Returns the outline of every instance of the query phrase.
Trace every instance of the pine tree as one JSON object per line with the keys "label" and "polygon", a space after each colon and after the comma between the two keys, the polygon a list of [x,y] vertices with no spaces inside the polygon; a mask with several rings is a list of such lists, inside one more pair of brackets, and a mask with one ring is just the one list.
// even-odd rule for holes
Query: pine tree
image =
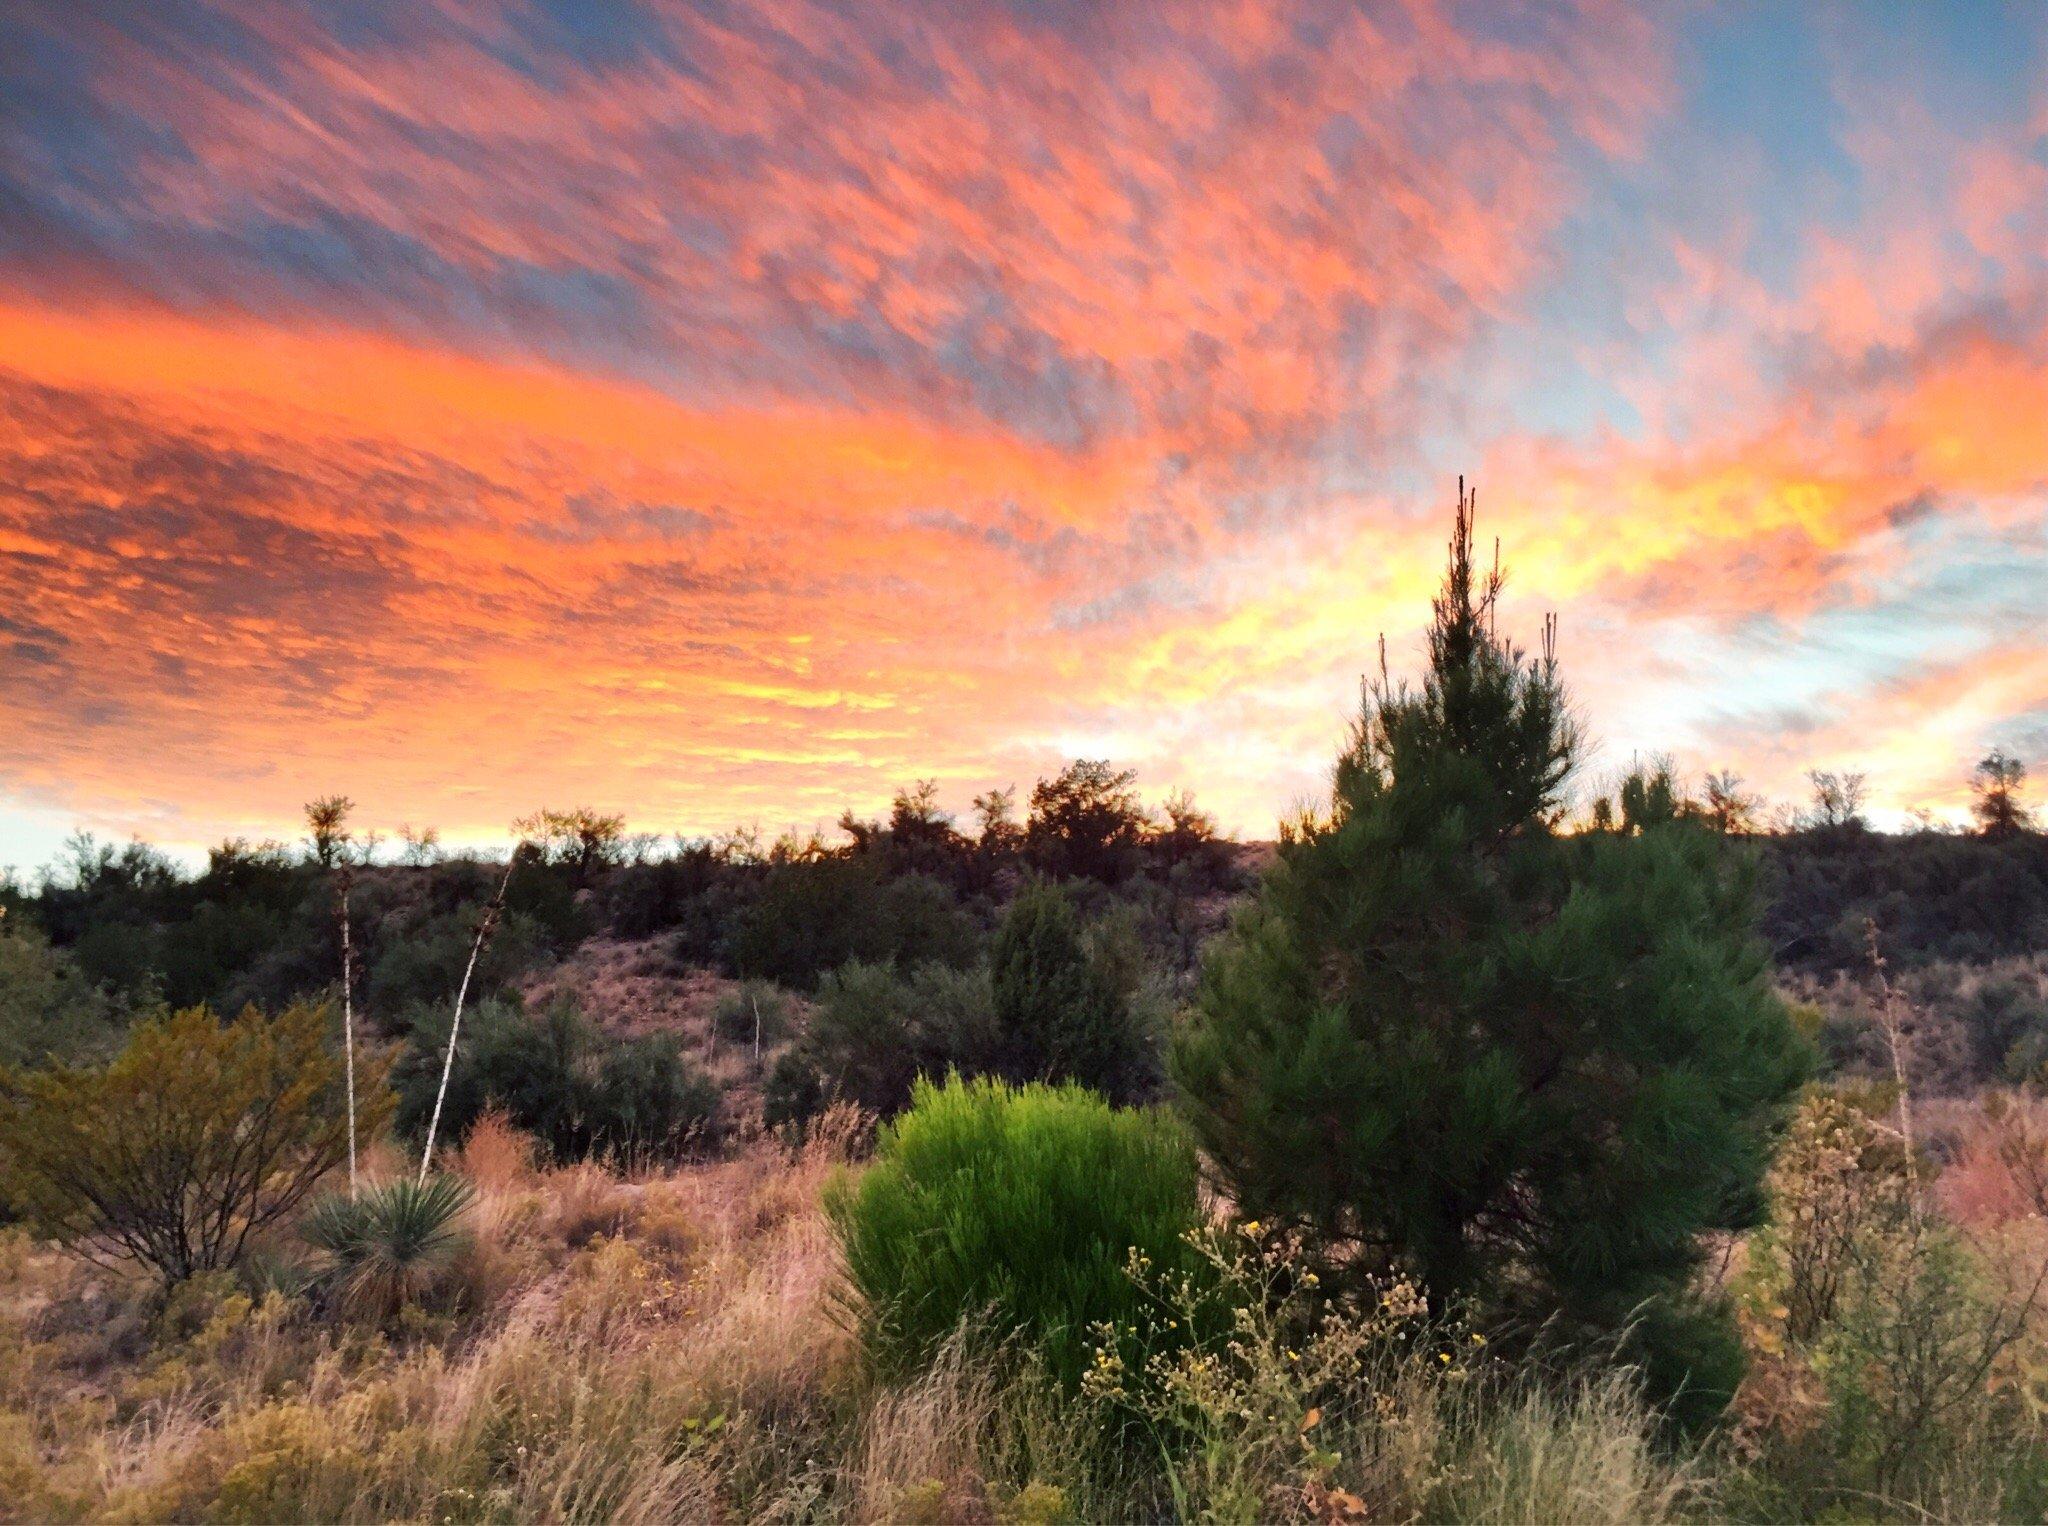
{"label": "pine tree", "polygon": [[1127,995],[1089,947],[1071,897],[1058,884],[1028,882],[1009,906],[992,943],[990,960],[1000,1073],[1016,1081],[1076,1081],[1116,1100],[1128,1100],[1141,1088],[1145,1059],[1143,1035]]}
{"label": "pine tree", "polygon": [[1244,1214],[1303,1233],[1338,1282],[1401,1270],[1418,1274],[1438,1308],[1456,1304],[1502,1328],[1594,1336],[1634,1328],[1638,1351],[1667,1390],[1727,1388],[1737,1358],[1723,1322],[1683,1302],[1707,1232],[1753,1224],[1775,1129],[1804,1059],[1752,931],[1753,874],[1740,849],[1676,808],[1674,792],[1638,785],[1619,824],[1575,835],[1561,832],[1562,791],[1581,744],[1555,661],[1554,623],[1533,658],[1494,632],[1501,575],[1474,572],[1471,502],[1463,486],[1420,690],[1379,677],[1336,769],[1331,807],[1292,826],[1257,899],[1213,950],[1173,1064],[1192,1124],[1225,1190]]}

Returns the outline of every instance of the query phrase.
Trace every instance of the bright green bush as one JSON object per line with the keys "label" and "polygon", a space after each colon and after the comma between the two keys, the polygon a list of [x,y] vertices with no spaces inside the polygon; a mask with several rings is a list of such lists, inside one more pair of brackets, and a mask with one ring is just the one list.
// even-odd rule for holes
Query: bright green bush
{"label": "bright green bush", "polygon": [[1077,1086],[1014,1088],[997,1080],[952,1080],[942,1085],[918,1081],[910,1110],[880,1132],[875,1163],[857,1178],[840,1178],[827,1192],[826,1207],[845,1254],[849,1309],[878,1368],[895,1374],[914,1368],[965,1321],[992,1343],[1017,1335],[1064,1383],[1078,1385],[1097,1323],[1145,1324],[1145,1297],[1127,1270],[1133,1250],[1161,1269],[1192,1264],[1187,1237],[1200,1223],[1194,1151],[1170,1116],[1147,1110],[1120,1110]]}

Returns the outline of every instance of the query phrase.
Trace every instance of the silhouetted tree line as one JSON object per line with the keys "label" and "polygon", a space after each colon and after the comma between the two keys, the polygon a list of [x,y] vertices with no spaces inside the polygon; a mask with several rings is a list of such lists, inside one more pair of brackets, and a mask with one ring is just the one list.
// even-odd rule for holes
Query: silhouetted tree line
{"label": "silhouetted tree line", "polygon": [[971,833],[938,805],[936,783],[925,780],[896,793],[887,818],[840,817],[841,842],[789,833],[763,848],[756,833],[736,832],[714,841],[689,841],[655,861],[617,864],[601,883],[606,924],[624,937],[671,932],[681,958],[805,988],[847,962],[971,964],[1000,910],[1031,876],[1077,883],[1085,898],[1135,900],[1146,906],[1159,946],[1191,969],[1195,948],[1186,931],[1202,921],[1204,903],[1239,891],[1246,881],[1238,846],[1218,836],[1214,821],[1183,792],[1170,796],[1156,817],[1140,803],[1133,773],[1098,760],[1079,760],[1033,786],[1028,815],[1019,822],[1012,788],[977,796]]}
{"label": "silhouetted tree line", "polygon": [[[1021,822],[1009,788],[978,797],[970,832],[940,808],[931,781],[900,790],[884,820],[841,819],[842,841],[790,833],[765,844],[753,830],[671,843],[628,831],[624,817],[587,808],[543,809],[516,824],[529,857],[509,882],[504,915],[480,958],[477,997],[504,996],[524,973],[601,931],[628,938],[668,937],[674,959],[805,989],[848,962],[966,967],[979,960],[1001,910],[1031,876],[1079,880],[1089,905],[1126,898],[1144,907],[1143,925],[1172,960],[1189,970],[1217,898],[1242,888],[1239,853],[1185,794],[1175,794],[1156,818],[1139,801],[1132,772],[1085,759],[1036,784]],[[444,855],[436,832],[404,827],[398,864],[375,862],[378,839],[351,830],[351,800],[336,794],[309,802],[305,843],[224,841],[196,874],[140,841],[118,847],[81,833],[36,881],[0,877],[0,925],[43,938],[76,981],[130,1007],[278,1008],[299,997],[338,989],[337,902],[349,911],[352,989],[376,1029],[407,1032],[416,1009],[449,999],[503,867],[477,855]]]}
{"label": "silhouetted tree line", "polygon": [[[523,976],[597,933],[664,940],[669,960],[814,993],[829,974],[854,964],[885,969],[906,981],[921,971],[973,972],[986,963],[1004,910],[1030,882],[1064,883],[1085,922],[1115,911],[1170,1004],[1190,997],[1201,950],[1248,882],[1247,854],[1183,793],[1148,812],[1130,771],[1081,759],[1033,785],[1022,812],[1012,788],[979,795],[965,824],[943,810],[930,780],[899,790],[885,818],[842,817],[837,837],[789,833],[766,843],[754,830],[672,842],[630,832],[623,816],[582,808],[541,810],[518,825],[530,849],[475,973],[478,1000],[508,997]],[[37,881],[0,880],[0,926],[48,945],[31,959],[41,989],[72,991],[63,1011],[37,997],[22,1033],[106,1030],[106,1012],[204,1004],[229,1012],[338,991],[336,876],[347,875],[353,993],[373,1033],[409,1034],[422,1011],[450,1000],[504,866],[479,856],[443,854],[436,833],[405,827],[397,863],[374,863],[375,839],[352,835],[348,799],[312,801],[304,844],[223,842],[194,874],[142,842],[118,847],[81,834]],[[1780,968],[1811,982],[1858,975],[1873,920],[1901,968],[2022,958],[2048,942],[2048,848],[2027,801],[2025,767],[1995,751],[1974,771],[1976,831],[1879,833],[1864,825],[1862,776],[1817,771],[1806,811],[1773,813],[1732,774],[1717,773],[1687,791],[1667,764],[1639,770],[1616,791],[1581,806],[1580,827],[1614,829],[1668,811],[1755,841],[1762,866],[1762,931]],[[72,1023],[79,991],[93,992],[94,1021]]]}

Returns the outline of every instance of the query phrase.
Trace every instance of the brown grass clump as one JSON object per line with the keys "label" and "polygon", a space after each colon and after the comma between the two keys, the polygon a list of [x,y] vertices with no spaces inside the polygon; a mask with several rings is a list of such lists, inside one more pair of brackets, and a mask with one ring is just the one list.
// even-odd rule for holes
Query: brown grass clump
{"label": "brown grass clump", "polygon": [[535,1148],[532,1136],[516,1127],[505,1109],[494,1105],[477,1118],[464,1140],[456,1160],[456,1170],[481,1192],[500,1191],[528,1184],[533,1178]]}
{"label": "brown grass clump", "polygon": [[638,1215],[641,1190],[636,1184],[624,1182],[593,1162],[582,1162],[547,1173],[541,1196],[544,1206],[542,1231],[572,1248],[581,1248],[600,1236],[617,1236],[628,1232]]}

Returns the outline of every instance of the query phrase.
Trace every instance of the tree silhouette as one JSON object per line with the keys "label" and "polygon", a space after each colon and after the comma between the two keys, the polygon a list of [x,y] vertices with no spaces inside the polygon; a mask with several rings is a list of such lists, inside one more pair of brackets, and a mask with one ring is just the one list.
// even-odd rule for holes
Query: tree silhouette
{"label": "tree silhouette", "polygon": [[1867,796],[1867,779],[1864,773],[1810,770],[1808,776],[1812,790],[1812,804],[1808,817],[1808,825],[1819,830],[1840,830],[1863,827],[1863,811]]}
{"label": "tree silhouette", "polygon": [[332,868],[341,857],[350,839],[347,819],[355,804],[346,796],[334,795],[308,802],[304,808],[314,857],[323,868]]}
{"label": "tree silhouette", "polygon": [[1972,810],[1982,836],[1991,839],[2004,839],[2032,829],[2034,823],[2033,812],[2021,799],[2028,772],[2024,762],[1995,747],[1976,765],[1972,779],[1973,802]]}
{"label": "tree silhouette", "polygon": [[1111,883],[1122,879],[1131,871],[1147,820],[1134,789],[1135,772],[1115,769],[1108,761],[1082,759],[1071,763],[1060,773],[1033,786],[1026,844],[1042,869],[1057,877],[1085,877]]}
{"label": "tree silhouette", "polygon": [[1746,836],[1756,831],[1763,806],[1762,798],[1744,788],[1742,777],[1728,770],[1707,774],[1704,781],[1705,798],[1703,804],[1706,818],[1720,833]]}

